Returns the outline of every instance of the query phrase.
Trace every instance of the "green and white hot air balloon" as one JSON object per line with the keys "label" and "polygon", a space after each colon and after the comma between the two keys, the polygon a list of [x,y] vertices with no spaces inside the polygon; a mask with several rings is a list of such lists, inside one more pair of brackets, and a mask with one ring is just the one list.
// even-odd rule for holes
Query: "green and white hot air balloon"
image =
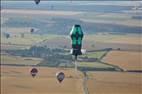
{"label": "green and white hot air balloon", "polygon": [[74,26],[73,24],[72,31],[71,29],[70,35],[72,42],[72,53],[71,51],[72,55],[74,55],[77,60],[77,56],[82,54],[81,50],[82,46],[82,40],[84,35],[80,25],[76,24]]}

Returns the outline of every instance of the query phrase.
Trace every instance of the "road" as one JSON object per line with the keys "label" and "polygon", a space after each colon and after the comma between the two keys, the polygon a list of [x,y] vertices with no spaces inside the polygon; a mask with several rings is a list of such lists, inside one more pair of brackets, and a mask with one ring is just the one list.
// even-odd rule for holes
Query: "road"
{"label": "road", "polygon": [[[89,94],[88,87],[87,88],[87,83],[88,77],[86,71],[81,71],[83,74],[84,75],[83,80],[83,86],[84,94]],[[75,66],[75,71],[79,71],[78,68],[76,59],[74,62]]]}
{"label": "road", "polygon": [[84,94],[89,94],[88,88],[87,85],[88,76],[87,76],[86,72],[83,72],[84,77],[83,80],[83,84]]}

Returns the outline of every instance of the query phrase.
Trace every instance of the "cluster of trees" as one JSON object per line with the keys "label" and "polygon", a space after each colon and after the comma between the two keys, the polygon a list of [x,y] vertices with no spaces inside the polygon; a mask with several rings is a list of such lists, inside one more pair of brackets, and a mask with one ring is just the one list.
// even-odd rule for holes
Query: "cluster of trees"
{"label": "cluster of trees", "polygon": [[67,51],[63,49],[59,49],[57,48],[53,49],[44,47],[36,46],[32,46],[32,47],[28,49],[16,50],[7,50],[6,52],[12,55],[18,56],[29,57],[33,57],[44,58],[48,56],[59,54],[65,54]]}
{"label": "cluster of trees", "polygon": [[72,56],[71,55],[59,54],[56,54],[52,55],[45,57],[43,61],[37,65],[41,66],[45,66],[54,67],[58,67],[62,64],[64,64],[68,67],[69,65],[70,67],[73,66],[72,61]]}
{"label": "cluster of trees", "polygon": [[65,65],[70,66],[74,65],[70,62],[72,62],[72,56],[69,54],[68,53],[66,50],[62,49],[55,48],[55,49],[48,48],[46,47],[32,46],[31,48],[22,50],[11,50],[5,51],[8,53],[12,55],[26,57],[34,57],[43,58],[43,61],[40,61],[42,62],[37,65],[42,66],[46,66],[55,67],[60,66],[61,62],[63,64],[67,64]]}

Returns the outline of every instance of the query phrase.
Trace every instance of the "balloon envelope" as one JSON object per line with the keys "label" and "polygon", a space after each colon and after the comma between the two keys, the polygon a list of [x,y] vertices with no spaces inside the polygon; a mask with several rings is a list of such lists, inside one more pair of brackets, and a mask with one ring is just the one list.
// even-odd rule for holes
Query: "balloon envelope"
{"label": "balloon envelope", "polygon": [[82,54],[81,50],[82,46],[82,40],[84,35],[80,25],[76,24],[75,25],[74,24],[70,33],[70,36],[72,40],[72,55],[76,55],[74,56],[81,55]]}
{"label": "balloon envelope", "polygon": [[63,72],[58,72],[60,73],[56,73],[56,75],[57,79],[60,83],[64,80],[65,76]]}
{"label": "balloon envelope", "polygon": [[35,3],[38,4],[40,3],[40,0],[35,0]]}
{"label": "balloon envelope", "polygon": [[35,68],[32,68],[30,72],[31,72],[32,77],[35,77],[38,72],[39,71]]}
{"label": "balloon envelope", "polygon": [[33,27],[30,31],[32,34],[34,31]]}

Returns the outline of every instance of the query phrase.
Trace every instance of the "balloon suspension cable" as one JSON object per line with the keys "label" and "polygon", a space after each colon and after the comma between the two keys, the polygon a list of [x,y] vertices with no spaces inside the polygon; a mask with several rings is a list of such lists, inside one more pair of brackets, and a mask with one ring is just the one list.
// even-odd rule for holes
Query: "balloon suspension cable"
{"label": "balloon suspension cable", "polygon": [[77,55],[75,55],[75,60],[74,61],[75,67],[75,71],[77,71]]}

